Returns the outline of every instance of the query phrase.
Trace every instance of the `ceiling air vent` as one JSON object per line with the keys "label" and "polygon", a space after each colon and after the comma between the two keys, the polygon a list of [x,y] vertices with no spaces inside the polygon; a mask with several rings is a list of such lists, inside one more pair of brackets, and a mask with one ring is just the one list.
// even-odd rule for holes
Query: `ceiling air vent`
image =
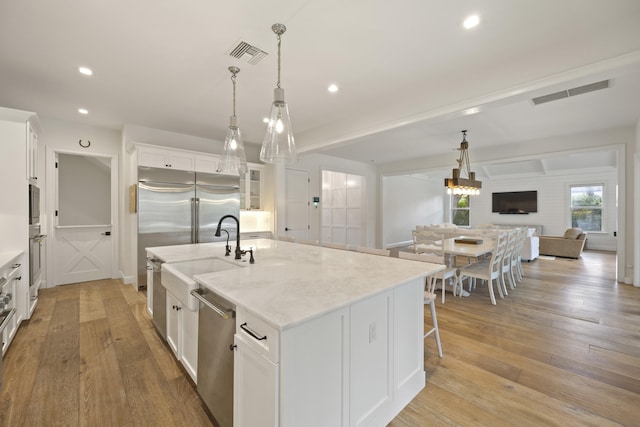
{"label": "ceiling air vent", "polygon": [[608,80],[597,82],[586,85],[573,88],[534,98],[532,98],[533,103],[537,105],[569,97],[587,93],[598,90],[609,88],[612,81]]}
{"label": "ceiling air vent", "polygon": [[268,53],[250,44],[243,41],[240,41],[238,45],[233,48],[229,53],[232,57],[243,60],[253,65],[255,65],[268,55]]}

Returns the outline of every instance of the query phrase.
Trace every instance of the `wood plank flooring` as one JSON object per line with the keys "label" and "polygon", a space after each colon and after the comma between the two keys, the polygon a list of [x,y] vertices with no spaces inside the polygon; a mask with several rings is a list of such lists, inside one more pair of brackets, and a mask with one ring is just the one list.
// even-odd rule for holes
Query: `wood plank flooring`
{"label": "wood plank flooring", "polygon": [[[505,298],[492,307],[486,287],[479,285],[468,298],[455,298],[448,293],[444,306],[436,299],[444,356],[438,359],[433,337],[426,338],[425,363],[428,385],[390,425],[394,427],[451,425],[456,426],[602,426],[615,425],[640,426],[640,289],[615,282],[615,254],[585,251],[581,259],[538,260],[524,265],[526,278]],[[43,289],[33,318],[22,325],[4,359],[4,383],[0,398],[0,426],[212,426],[202,403],[189,379],[156,333],[145,310],[145,296],[114,279]],[[427,310],[425,324],[431,323]]]}

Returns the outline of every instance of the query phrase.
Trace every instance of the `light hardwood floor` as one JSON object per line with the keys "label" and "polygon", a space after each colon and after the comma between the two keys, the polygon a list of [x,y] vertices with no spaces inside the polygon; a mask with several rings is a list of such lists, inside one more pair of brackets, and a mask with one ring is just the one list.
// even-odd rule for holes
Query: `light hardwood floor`
{"label": "light hardwood floor", "polygon": [[[586,251],[581,259],[538,260],[524,265],[526,278],[495,306],[490,305],[487,288],[480,285],[468,298],[447,297],[444,306],[436,299],[444,356],[438,359],[433,337],[426,339],[425,364],[428,385],[390,425],[394,427],[455,425],[572,426],[640,425],[640,289],[615,282],[615,254]],[[114,280],[91,282],[43,290],[34,317],[22,325],[4,359],[4,385],[0,397],[0,426],[88,425],[93,426],[211,426],[199,397],[167,347],[159,339],[145,311],[144,295]]]}

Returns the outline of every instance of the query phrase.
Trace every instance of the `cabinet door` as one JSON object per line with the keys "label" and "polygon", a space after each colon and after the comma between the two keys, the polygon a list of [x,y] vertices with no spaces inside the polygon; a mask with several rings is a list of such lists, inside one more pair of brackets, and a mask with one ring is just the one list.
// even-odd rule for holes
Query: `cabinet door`
{"label": "cabinet door", "polygon": [[192,171],[195,170],[195,155],[188,153],[172,152],[167,153],[167,161],[170,168],[175,169]]}
{"label": "cabinet door", "polygon": [[237,347],[234,356],[234,426],[253,427],[269,427],[278,425],[278,376],[279,366],[260,354],[244,341],[241,336],[235,334],[235,343]]}
{"label": "cabinet door", "polygon": [[219,157],[214,155],[197,155],[195,159],[195,168],[196,172],[215,173],[219,171]]}
{"label": "cabinet door", "polygon": [[138,165],[143,166],[156,167],[165,168],[169,167],[165,151],[146,148],[140,148],[138,151]]}
{"label": "cabinet door", "polygon": [[34,181],[37,180],[37,169],[38,137],[30,123],[27,123],[27,136],[26,134],[27,142],[27,179]]}
{"label": "cabinet door", "polygon": [[341,309],[318,317],[282,332],[282,345],[280,382],[280,394],[281,402],[280,425],[288,427],[303,426],[309,427],[340,426],[348,425],[349,408],[345,396],[348,396],[349,358],[349,309]]}
{"label": "cabinet door", "polygon": [[178,360],[180,360],[179,356],[180,352],[179,343],[181,323],[180,320],[182,309],[181,303],[171,292],[167,291],[166,296],[166,312],[167,334],[167,342]]}
{"label": "cabinet door", "polygon": [[392,360],[392,333],[393,300],[391,291],[378,295],[352,305],[350,323],[350,421],[349,425],[353,426],[370,425],[383,425],[381,418],[388,413],[391,406],[393,397],[392,378],[393,371]]}
{"label": "cabinet door", "polygon": [[199,311],[190,311],[187,307],[182,311],[182,326],[180,331],[181,339],[181,354],[180,358],[185,369],[189,374],[194,382],[197,383],[198,337]]}

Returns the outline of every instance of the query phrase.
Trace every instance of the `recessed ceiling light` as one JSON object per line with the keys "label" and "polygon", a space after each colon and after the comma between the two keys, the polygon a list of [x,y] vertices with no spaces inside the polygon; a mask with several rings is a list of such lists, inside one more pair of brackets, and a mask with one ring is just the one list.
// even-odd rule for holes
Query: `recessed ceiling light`
{"label": "recessed ceiling light", "polygon": [[78,66],[78,71],[82,74],[87,76],[91,76],[93,73],[93,71],[89,68],[84,66],[80,66],[79,68]]}
{"label": "recessed ceiling light", "polygon": [[470,15],[472,16],[468,16],[464,21],[463,24],[466,29],[470,29],[477,26],[479,24],[480,20],[479,16],[477,15]]}
{"label": "recessed ceiling light", "polygon": [[337,85],[333,84],[332,84],[328,87],[328,91],[332,93],[334,93],[338,91],[339,89]]}
{"label": "recessed ceiling light", "polygon": [[263,119],[263,123],[269,123],[269,119],[268,117],[264,117]]}
{"label": "recessed ceiling light", "polygon": [[89,113],[87,109],[83,108],[79,108],[78,111],[79,114],[86,115]]}

